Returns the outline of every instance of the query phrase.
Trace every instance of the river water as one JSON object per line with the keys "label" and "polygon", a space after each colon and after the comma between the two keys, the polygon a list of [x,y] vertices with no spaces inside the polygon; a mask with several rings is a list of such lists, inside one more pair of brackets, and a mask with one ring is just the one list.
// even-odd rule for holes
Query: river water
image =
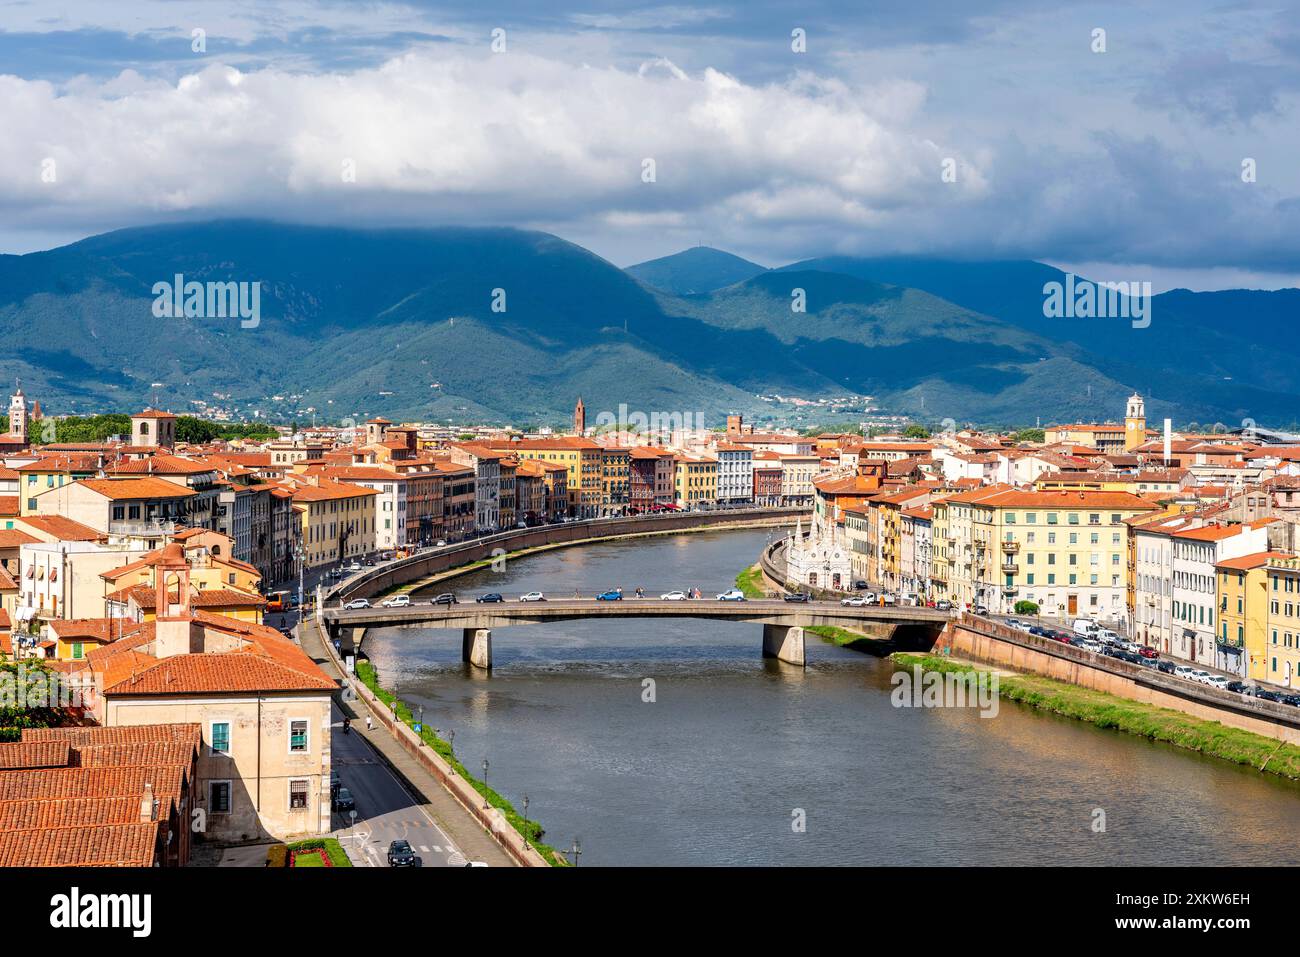
{"label": "river water", "polygon": [[[456,754],[475,772],[489,759],[488,782],[520,808],[527,793],[530,818],[543,822],[547,842],[564,849],[579,840],[582,865],[1300,864],[1294,837],[1300,786],[1207,758],[1003,701],[995,718],[956,708],[897,708],[892,705],[889,663],[809,637],[806,670],[762,659],[760,624],[626,619],[614,622],[568,622],[494,629],[491,677],[461,664],[459,629],[377,630],[366,635],[364,650],[405,701],[424,705],[426,723],[455,733]],[[569,548],[523,558],[446,583],[466,601],[487,590],[514,596],[535,588],[558,597],[642,585],[649,594],[696,585],[709,594],[731,587],[735,573],[755,560],[769,533],[751,530],[680,535]],[[645,679],[653,679],[653,701],[647,703]]]}

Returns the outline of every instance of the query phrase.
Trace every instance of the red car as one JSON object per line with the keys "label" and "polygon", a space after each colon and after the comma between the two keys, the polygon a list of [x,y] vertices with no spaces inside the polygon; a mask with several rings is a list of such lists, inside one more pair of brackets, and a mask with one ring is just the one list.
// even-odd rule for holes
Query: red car
{"label": "red car", "polygon": [[1159,659],[1159,652],[1154,648],[1145,646],[1138,649],[1138,654],[1145,658],[1152,659]]}

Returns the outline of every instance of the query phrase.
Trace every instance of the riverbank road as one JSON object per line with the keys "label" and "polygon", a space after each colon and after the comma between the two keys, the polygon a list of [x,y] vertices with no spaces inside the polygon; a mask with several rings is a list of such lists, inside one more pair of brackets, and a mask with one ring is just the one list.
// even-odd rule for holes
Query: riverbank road
{"label": "riverbank road", "polygon": [[355,802],[357,814],[355,826],[349,814],[335,812],[331,819],[338,838],[355,866],[387,867],[387,850],[391,841],[401,839],[408,841],[425,866],[465,866],[465,854],[437,823],[423,801],[413,795],[404,783],[383,761],[366,738],[382,732],[377,729],[369,733],[355,728],[347,734],[342,733],[343,713],[335,705],[333,712],[331,763],[342,787],[348,789]]}
{"label": "riverbank road", "polygon": [[[333,836],[337,837],[356,866],[387,866],[387,850],[391,840],[406,839],[426,866],[464,866],[469,861],[483,862],[491,866],[516,866],[514,860],[490,837],[478,822],[431,774],[407,753],[376,719],[373,730],[365,730],[366,703],[354,696],[348,701],[332,705],[331,768],[338,773],[340,786],[348,789],[355,800],[357,815],[354,827],[349,813],[332,813]],[[310,621],[298,634],[303,648],[329,674],[338,678],[340,673],[322,646],[318,631]],[[345,716],[351,718],[351,730],[345,734],[341,724]]]}

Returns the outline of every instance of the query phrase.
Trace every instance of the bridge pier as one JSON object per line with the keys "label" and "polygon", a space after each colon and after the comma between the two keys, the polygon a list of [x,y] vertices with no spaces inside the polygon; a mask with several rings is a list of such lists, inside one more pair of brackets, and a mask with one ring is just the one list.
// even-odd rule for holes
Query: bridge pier
{"label": "bridge pier", "polygon": [[463,632],[462,649],[462,660],[471,664],[480,669],[490,670],[492,666],[491,639],[491,629],[475,628],[464,628]]}
{"label": "bridge pier", "polygon": [[788,626],[776,624],[763,624],[763,657],[774,658],[784,662],[800,666],[805,666],[805,641],[804,628],[800,626]]}

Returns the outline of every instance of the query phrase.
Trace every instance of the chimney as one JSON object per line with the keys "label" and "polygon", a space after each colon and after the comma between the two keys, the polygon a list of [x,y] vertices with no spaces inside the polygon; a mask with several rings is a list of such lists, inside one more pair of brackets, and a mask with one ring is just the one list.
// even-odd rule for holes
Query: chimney
{"label": "chimney", "polygon": [[141,823],[148,823],[153,822],[156,818],[156,803],[154,797],[152,785],[145,782],[140,804],[140,815],[139,819]]}

